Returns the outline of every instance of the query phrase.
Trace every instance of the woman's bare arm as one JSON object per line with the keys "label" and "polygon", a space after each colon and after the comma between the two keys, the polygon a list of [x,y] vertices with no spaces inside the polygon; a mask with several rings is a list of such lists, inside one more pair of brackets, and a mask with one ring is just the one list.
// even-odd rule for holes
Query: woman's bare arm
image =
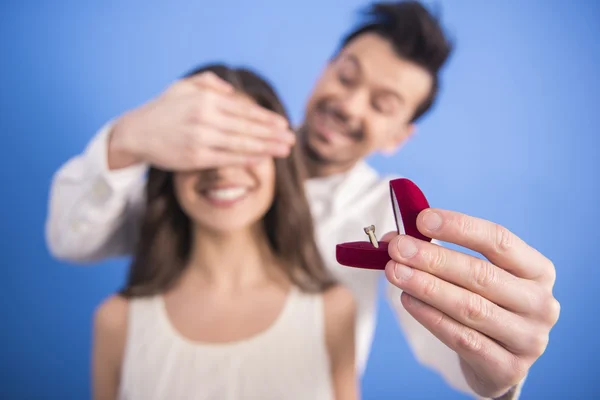
{"label": "woman's bare arm", "polygon": [[331,362],[331,372],[336,400],[355,400],[360,398],[360,386],[356,368],[355,355],[355,329],[356,307],[354,298],[349,290],[341,286],[337,286],[328,290],[324,296],[326,342]]}
{"label": "woman's bare arm", "polygon": [[93,400],[116,400],[118,395],[121,365],[123,358],[126,343],[127,327],[128,303],[126,299],[118,296],[112,296],[106,300],[97,308],[94,318],[94,333],[92,351],[92,380]]}

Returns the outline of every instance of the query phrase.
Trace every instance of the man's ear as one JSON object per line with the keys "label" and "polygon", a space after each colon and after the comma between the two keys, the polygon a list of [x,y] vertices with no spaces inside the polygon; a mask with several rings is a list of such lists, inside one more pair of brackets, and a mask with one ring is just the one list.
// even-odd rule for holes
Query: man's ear
{"label": "man's ear", "polygon": [[409,138],[413,136],[416,131],[416,124],[412,123],[399,130],[391,134],[387,141],[384,145],[381,150],[382,153],[389,156],[394,154]]}

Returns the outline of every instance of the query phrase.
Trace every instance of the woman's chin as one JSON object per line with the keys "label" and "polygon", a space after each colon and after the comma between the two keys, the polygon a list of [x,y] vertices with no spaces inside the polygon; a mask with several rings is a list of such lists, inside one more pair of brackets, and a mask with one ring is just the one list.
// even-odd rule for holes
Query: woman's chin
{"label": "woman's chin", "polygon": [[204,223],[199,222],[195,224],[198,232],[202,232],[202,234],[206,234],[222,236],[234,236],[246,233],[250,233],[254,232],[253,228],[259,220],[255,221],[240,218],[214,218]]}

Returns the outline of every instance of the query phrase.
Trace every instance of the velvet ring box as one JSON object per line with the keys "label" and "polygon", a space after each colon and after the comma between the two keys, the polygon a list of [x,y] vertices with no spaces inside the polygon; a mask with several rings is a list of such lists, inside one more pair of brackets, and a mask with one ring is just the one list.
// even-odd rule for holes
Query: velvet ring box
{"label": "velvet ring box", "polygon": [[[426,241],[432,240],[420,233],[417,228],[417,217],[421,211],[429,207],[428,201],[417,185],[410,180],[405,178],[391,180],[389,185],[390,189],[391,201],[394,213],[397,230],[398,234],[405,234]],[[363,241],[341,243],[336,246],[336,260],[342,265],[346,266],[366,269],[383,270],[388,262],[391,258],[388,253],[388,242],[378,241],[378,248],[369,240]]]}

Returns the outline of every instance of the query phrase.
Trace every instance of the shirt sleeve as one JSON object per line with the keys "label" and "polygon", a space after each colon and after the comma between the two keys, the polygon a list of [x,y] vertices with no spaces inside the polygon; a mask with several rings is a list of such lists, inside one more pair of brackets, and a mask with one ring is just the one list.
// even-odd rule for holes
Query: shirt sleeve
{"label": "shirt sleeve", "polygon": [[148,169],[147,165],[141,164],[118,170],[110,171],[107,164],[107,150],[108,136],[112,127],[112,121],[101,128],[85,149],[83,153],[72,158],[62,165],[54,175],[51,183],[45,228],[46,242],[50,252],[56,258],[76,263],[85,263],[130,254],[136,241],[139,222],[144,206],[146,173]]}

